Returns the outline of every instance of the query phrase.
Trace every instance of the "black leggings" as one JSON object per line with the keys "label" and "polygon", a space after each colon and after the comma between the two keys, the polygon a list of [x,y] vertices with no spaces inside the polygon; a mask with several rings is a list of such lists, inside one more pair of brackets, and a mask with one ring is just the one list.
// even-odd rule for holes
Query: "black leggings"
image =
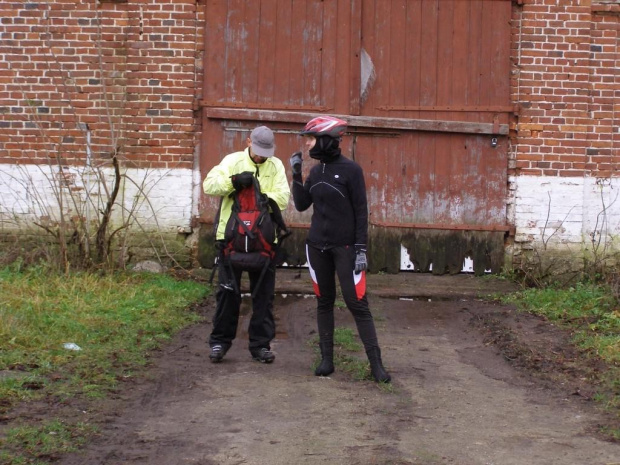
{"label": "black leggings", "polygon": [[378,348],[378,342],[375,327],[366,296],[366,272],[354,273],[355,252],[353,247],[341,246],[323,250],[307,245],[306,249],[308,264],[317,298],[317,323],[320,341],[326,343],[333,343],[334,323],[334,305],[336,297],[336,288],[335,275],[337,274],[345,302],[354,318],[360,338],[366,351],[373,348]]}

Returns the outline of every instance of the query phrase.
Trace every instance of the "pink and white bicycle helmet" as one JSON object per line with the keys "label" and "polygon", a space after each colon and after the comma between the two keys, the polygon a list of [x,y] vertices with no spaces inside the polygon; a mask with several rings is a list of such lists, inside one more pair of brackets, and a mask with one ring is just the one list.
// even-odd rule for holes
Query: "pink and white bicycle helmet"
{"label": "pink and white bicycle helmet", "polygon": [[338,118],[330,116],[318,116],[309,121],[299,135],[311,135],[316,137],[323,136],[329,136],[335,138],[340,138],[344,133],[347,127],[347,122]]}

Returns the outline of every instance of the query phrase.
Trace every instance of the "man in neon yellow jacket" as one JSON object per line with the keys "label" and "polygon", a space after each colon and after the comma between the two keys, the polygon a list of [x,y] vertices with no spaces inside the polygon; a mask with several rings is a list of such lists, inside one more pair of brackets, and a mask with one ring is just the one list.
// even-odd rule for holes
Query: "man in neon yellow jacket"
{"label": "man in neon yellow jacket", "polygon": [[[265,126],[259,126],[252,131],[245,150],[229,154],[216,166],[211,169],[203,183],[204,192],[209,195],[222,196],[222,201],[216,235],[217,242],[223,240],[226,226],[231,214],[233,200],[229,195],[233,192],[249,184],[254,176],[260,181],[261,192],[277,203],[282,211],[286,208],[291,194],[283,163],[274,156],[275,146],[273,132]],[[273,303],[275,288],[275,265],[271,265],[261,280],[259,272],[248,272],[252,294],[252,314],[248,330],[249,338],[249,350],[254,359],[264,363],[271,363],[275,358],[269,343],[275,336],[275,323],[273,315]],[[237,331],[241,296],[227,285],[220,268],[220,284],[216,296],[216,309],[209,341],[211,351],[209,357],[212,362],[219,363],[231,346]],[[236,280],[238,289],[240,288],[241,272],[236,270],[232,278]]]}

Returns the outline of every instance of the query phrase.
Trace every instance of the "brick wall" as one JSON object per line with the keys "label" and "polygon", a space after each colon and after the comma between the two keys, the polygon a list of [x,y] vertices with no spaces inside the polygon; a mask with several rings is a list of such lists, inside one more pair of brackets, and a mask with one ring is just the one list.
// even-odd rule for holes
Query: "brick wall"
{"label": "brick wall", "polygon": [[618,143],[619,75],[618,37],[620,5],[617,0],[525,0],[514,7],[513,24],[513,99],[520,109],[513,140],[514,168],[511,179],[514,204],[510,219],[515,224],[517,251],[538,246],[551,247],[557,250],[592,251],[594,238],[612,246],[620,231],[620,207],[617,194],[618,184],[615,180],[620,166]]}
{"label": "brick wall", "polygon": [[61,157],[64,162],[83,161],[87,154],[86,129],[90,131],[92,154],[97,163],[105,164],[115,150],[133,166],[148,166],[152,168],[193,168],[196,139],[196,121],[193,110],[193,102],[199,89],[202,35],[200,14],[194,0],[120,1],[100,1],[50,0],[42,1],[11,0],[0,2],[0,116],[0,163],[46,163],[48,157]]}
{"label": "brick wall", "polygon": [[[142,247],[160,249],[159,257],[170,253],[187,256],[193,245],[185,241],[195,214],[198,181],[194,177],[195,153],[200,131],[195,105],[201,85],[204,16],[195,0],[44,0],[38,1],[8,0],[0,3],[0,236],[10,239],[15,233],[43,232],[41,228],[31,227],[34,222],[55,227],[77,217],[89,220],[98,217],[108,201],[115,173],[112,166],[113,154],[119,158],[123,178],[110,229],[123,231],[124,241],[132,240],[135,245],[131,255],[138,256]],[[150,238],[139,238],[143,231],[158,232]]]}
{"label": "brick wall", "polygon": [[[520,105],[517,142],[518,148],[517,168],[522,175],[580,177],[589,174],[597,176],[609,176],[612,169],[618,169],[618,158],[612,159],[614,130],[613,96],[617,63],[617,15],[604,15],[587,0],[537,0],[525,2],[517,19],[515,32],[519,39],[517,43],[517,77],[514,89],[515,99]],[[619,5],[607,5],[601,8],[616,9]]]}

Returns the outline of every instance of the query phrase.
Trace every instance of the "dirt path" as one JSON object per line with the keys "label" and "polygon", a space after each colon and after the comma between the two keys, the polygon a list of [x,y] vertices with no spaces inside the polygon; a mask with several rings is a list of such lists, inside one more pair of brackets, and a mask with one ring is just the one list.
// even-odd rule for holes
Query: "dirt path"
{"label": "dirt path", "polygon": [[[198,464],[202,465],[381,464],[536,465],[620,465],[620,444],[609,443],[596,436],[596,426],[605,419],[584,396],[572,395],[579,387],[567,384],[579,379],[534,375],[509,363],[494,342],[501,342],[499,322],[509,323],[534,345],[546,346],[562,342],[562,335],[536,319],[516,318],[510,310],[477,300],[436,302],[390,299],[376,296],[369,298],[377,323],[385,363],[394,379],[392,392],[381,389],[371,381],[354,381],[338,371],[328,379],[313,377],[311,365],[314,355],[307,342],[315,332],[314,299],[289,297],[277,300],[278,335],[273,347],[278,359],[271,366],[252,361],[247,350],[246,318],[242,322],[238,338],[222,364],[209,364],[205,342],[213,312],[212,300],[205,305],[206,322],[186,330],[157,357],[147,379],[127,387],[110,407],[99,437],[85,452],[68,456],[58,462],[63,465],[101,465],[134,464],[165,465]],[[353,325],[347,310],[337,311],[339,326]]]}

